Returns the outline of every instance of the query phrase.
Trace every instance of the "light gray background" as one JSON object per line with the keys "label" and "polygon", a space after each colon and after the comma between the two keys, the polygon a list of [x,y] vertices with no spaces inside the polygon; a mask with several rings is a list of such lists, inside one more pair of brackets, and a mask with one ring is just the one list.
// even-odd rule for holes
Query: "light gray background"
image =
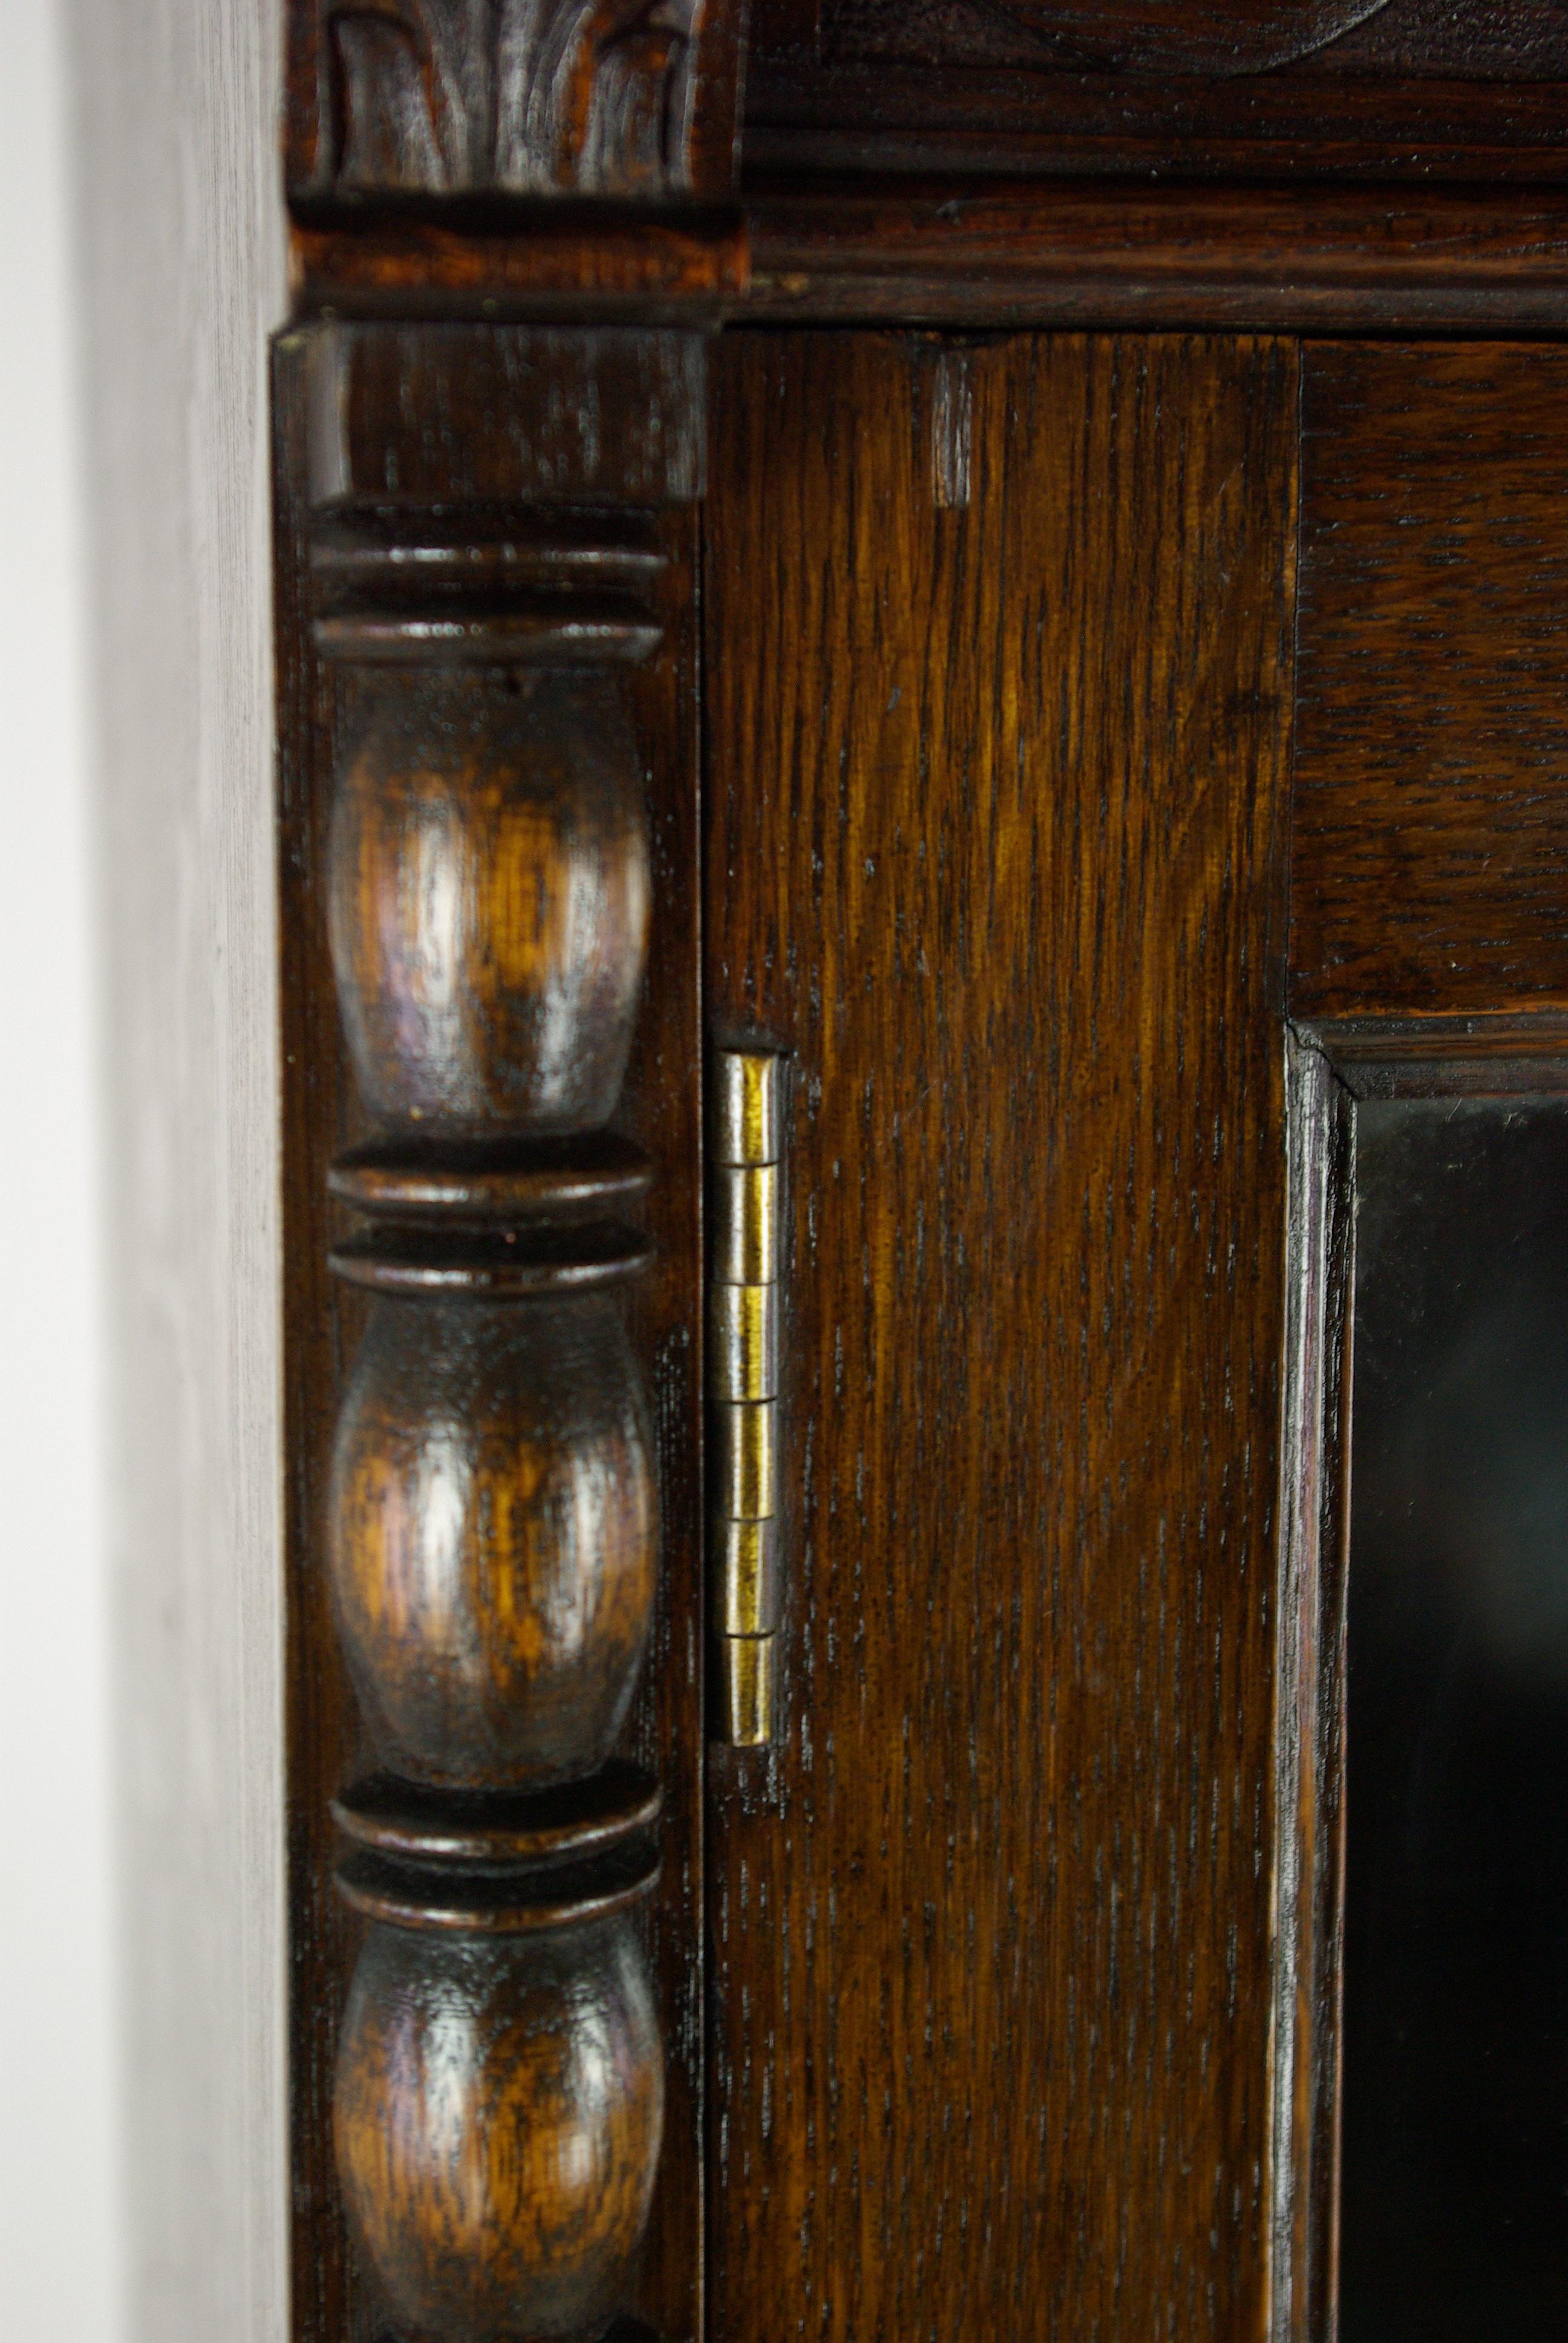
{"label": "light gray background", "polygon": [[0,0],[0,217],[6,225],[0,327],[0,769],[5,830],[1,1332],[0,1829],[0,2333],[21,2343],[279,2343],[285,2332],[276,1093],[264,340],[283,312],[283,246],[275,132],[280,34],[268,0]]}

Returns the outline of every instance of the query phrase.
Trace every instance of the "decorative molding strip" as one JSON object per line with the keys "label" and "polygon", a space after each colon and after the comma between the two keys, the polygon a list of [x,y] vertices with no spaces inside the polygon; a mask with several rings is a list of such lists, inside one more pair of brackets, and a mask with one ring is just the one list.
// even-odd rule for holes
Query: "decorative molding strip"
{"label": "decorative molding strip", "polygon": [[704,212],[609,219],[591,230],[575,210],[455,228],[437,221],[385,215],[352,226],[293,221],[290,244],[297,307],[301,315],[388,317],[413,312],[425,318],[483,316],[496,321],[551,317],[629,317],[639,324],[665,314],[715,324],[748,287],[749,256],[745,229],[736,215]]}
{"label": "decorative molding strip", "polygon": [[755,0],[745,125],[747,176],[894,173],[938,177],[966,170],[1017,178],[1035,175],[1247,182],[1291,177],[1464,182],[1471,196],[1487,181],[1560,177],[1568,165],[1568,15],[1551,0],[1443,5],[1443,0]]}
{"label": "decorative molding strip", "polygon": [[976,327],[1229,327],[1286,330],[1452,328],[1510,331],[1568,324],[1568,199],[1552,191],[1255,186],[1060,185],[964,178],[880,186],[870,178],[829,191],[783,181],[748,206],[754,270],[745,314],[773,322],[946,324]]}
{"label": "decorative molding strip", "polygon": [[[1535,149],[1544,186],[1279,184],[1151,183],[1151,175],[1067,179],[1054,142],[1008,146],[1005,176],[956,132],[940,156],[897,149],[879,179],[872,155],[858,156],[852,178],[833,178],[827,164],[759,176],[746,202],[730,267],[642,282],[645,301],[690,318],[801,324],[933,325],[989,330],[1046,327],[1362,332],[1559,330],[1568,325],[1568,143],[1555,159]],[[603,249],[580,269],[548,235],[497,228],[459,240],[437,229],[380,220],[356,236],[296,229],[301,299],[342,313],[416,303],[442,315],[537,315],[577,307],[600,316],[635,302],[634,278],[602,272]],[[1553,121],[1568,123],[1568,104],[1557,90]],[[1513,91],[1515,116],[1538,99]]]}
{"label": "decorative molding strip", "polygon": [[1322,1053],[1352,1098],[1505,1096],[1568,1090],[1568,1014],[1550,1006],[1533,1012],[1354,1018],[1292,1021],[1298,1041]]}

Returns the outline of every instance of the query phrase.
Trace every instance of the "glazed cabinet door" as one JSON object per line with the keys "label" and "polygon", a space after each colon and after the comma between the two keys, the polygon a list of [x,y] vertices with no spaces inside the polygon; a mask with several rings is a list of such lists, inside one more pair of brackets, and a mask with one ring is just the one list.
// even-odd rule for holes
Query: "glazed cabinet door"
{"label": "glazed cabinet door", "polygon": [[777,1503],[784,1614],[771,1746],[709,1750],[709,2316],[716,2336],[1270,2338],[1293,2343],[1546,2343],[1567,2307],[1568,1868],[1558,1808],[1565,1722],[1563,1253],[1568,368],[1555,349],[1149,337],[795,334],[730,337],[717,357],[705,545],[705,1014],[710,1035],[788,1051]]}
{"label": "glazed cabinet door", "polygon": [[1553,1797],[1563,1753],[1561,1186],[1568,969],[1563,789],[1568,364],[1547,347],[1312,341],[1276,335],[717,327],[684,319],[317,316],[276,349],[288,1345],[295,2284],[298,2343],[1537,2343],[1562,2324],[1567,1873]]}

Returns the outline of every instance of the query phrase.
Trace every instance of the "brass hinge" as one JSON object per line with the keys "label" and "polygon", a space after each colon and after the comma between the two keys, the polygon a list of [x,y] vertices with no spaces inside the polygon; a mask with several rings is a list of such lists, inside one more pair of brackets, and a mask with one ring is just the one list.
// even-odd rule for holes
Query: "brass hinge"
{"label": "brass hinge", "polygon": [[712,1429],[711,1493],[719,1680],[719,1737],[736,1746],[760,1746],[774,1738],[778,1694],[776,1658],[782,1595],[779,1513],[780,1196],[784,1086],[781,1053],[750,1047],[715,1052],[710,1154],[713,1235],[709,1312],[709,1376]]}

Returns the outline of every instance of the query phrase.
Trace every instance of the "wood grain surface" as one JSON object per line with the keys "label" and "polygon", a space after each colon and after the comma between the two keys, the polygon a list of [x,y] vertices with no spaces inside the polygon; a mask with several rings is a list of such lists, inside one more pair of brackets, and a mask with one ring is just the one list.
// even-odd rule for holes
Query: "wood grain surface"
{"label": "wood grain surface", "polygon": [[512,673],[377,679],[347,745],[336,790],[330,842],[329,925],[341,1016],[361,1098],[382,1130],[438,1131],[445,1140],[591,1131],[614,1114],[639,1005],[649,920],[649,857],[638,749],[613,681]]}
{"label": "wood grain surface", "polygon": [[[954,2337],[1253,2338],[1267,2301],[1273,1622],[1285,1192],[1282,1086],[1282,830],[1296,423],[1295,355],[1270,342],[1049,339],[978,344],[955,368],[938,344],[866,336],[755,335],[721,349],[707,534],[709,729],[706,970],[716,1033],[757,1031],[795,1051],[783,1510],[793,1569],[776,1752],[710,1752],[710,2331],[759,2343],[951,2343]],[[967,468],[932,433],[952,431],[956,377],[970,399]]]}
{"label": "wood grain surface", "polygon": [[663,2055],[645,1954],[625,1913],[536,1932],[486,1932],[371,1924],[355,1977],[345,2022],[335,2107],[339,2164],[357,2234],[404,2330],[433,2343],[469,2343],[476,2335],[596,2340],[606,2332],[633,2276],[658,2161],[663,2107]]}
{"label": "wood grain surface", "polygon": [[309,490],[313,502],[349,508],[447,509],[479,503],[613,508],[678,504],[702,493],[705,345],[692,332],[609,327],[593,331],[452,324],[344,324],[323,327],[307,340]]}
{"label": "wood grain surface", "polygon": [[1472,347],[1324,346],[1303,356],[1302,541],[1292,860],[1292,1009],[1306,1018],[1560,1011],[1568,1007],[1568,931],[1562,878],[1568,844],[1568,354],[1497,343]]}
{"label": "wood grain surface", "polygon": [[623,1725],[647,1644],[657,1583],[658,1510],[647,1400],[613,1292],[488,1303],[467,1298],[377,1299],[338,1417],[329,1503],[329,1562],[339,1632],[363,1712],[385,1763],[410,1781],[472,1789],[540,1786],[592,1774],[606,1763]]}
{"label": "wood grain surface", "polygon": [[1562,189],[1276,184],[1254,186],[988,177],[973,171],[910,180],[849,172],[776,178],[750,188],[746,211],[753,266],[743,310],[770,322],[923,323],[963,327],[1071,326],[1334,331],[1524,330],[1568,324],[1568,197]]}

